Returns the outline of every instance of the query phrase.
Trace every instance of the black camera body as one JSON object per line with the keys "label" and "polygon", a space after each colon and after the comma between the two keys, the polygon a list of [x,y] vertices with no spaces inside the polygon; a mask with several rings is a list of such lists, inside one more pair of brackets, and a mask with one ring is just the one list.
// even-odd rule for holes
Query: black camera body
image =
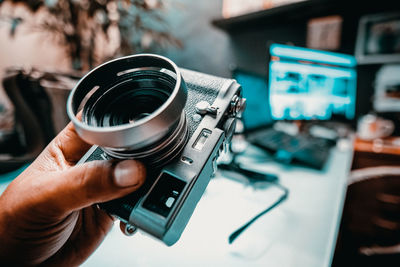
{"label": "black camera body", "polygon": [[[170,109],[169,113],[175,112],[175,120],[166,126],[162,124],[169,120],[164,117],[155,124],[161,128],[169,128],[166,134],[157,134],[151,131],[156,137],[152,143],[142,145],[140,140],[133,145],[126,142],[119,148],[113,142],[112,150],[108,144],[95,144],[80,161],[79,163],[95,160],[103,160],[119,158],[133,158],[143,161],[148,167],[148,176],[144,185],[137,191],[125,197],[98,205],[127,224],[126,232],[130,233],[134,229],[140,229],[163,241],[166,245],[172,245],[179,239],[205,189],[216,170],[216,161],[219,155],[230,142],[235,129],[236,119],[243,109],[245,102],[241,94],[241,86],[234,80],[221,78],[184,69],[174,69],[175,65],[167,59],[156,55],[145,54],[117,59],[111,62],[135,60],[135,56],[144,62],[119,76],[129,75],[114,85],[97,85],[102,91],[97,95],[93,92],[90,97],[102,97],[116,88],[124,87],[126,82],[130,90],[144,89],[132,98],[132,103],[136,104],[146,95],[152,95],[146,101],[154,102],[154,90],[159,90],[160,84],[148,81],[162,80],[168,84],[173,80],[164,75],[172,76],[179,84],[169,91],[169,96],[164,99],[165,103],[150,112],[146,110],[145,115],[136,113],[128,119],[133,127],[143,127],[153,119],[163,116],[160,110],[170,108],[172,97],[184,107],[176,106]],[[89,99],[83,106],[90,106],[90,108],[83,107],[81,124],[99,127],[117,127],[110,123],[112,115],[95,115]],[[72,91],[68,108],[73,110],[74,95]],[[152,66],[163,67],[156,70],[144,63],[148,58]],[[91,78],[102,65],[81,80]],[[76,131],[85,139],[85,133],[80,132],[79,124]],[[168,61],[171,67],[162,62],[154,61],[154,57],[161,61]],[[93,116],[97,118],[94,123],[89,121]],[[145,79],[138,83],[135,77]],[[78,102],[86,97],[81,94]],[[179,99],[179,93],[187,94]],[[174,92],[178,85],[180,87],[179,92]],[[139,108],[150,106],[138,104]],[[140,132],[146,134],[146,128]],[[74,106],[82,106],[80,102]],[[105,101],[109,106],[110,100]],[[79,112],[76,107],[74,113]],[[79,83],[74,90],[80,87]],[[145,135],[142,140],[147,140]],[[73,121],[77,127],[77,122]]]}

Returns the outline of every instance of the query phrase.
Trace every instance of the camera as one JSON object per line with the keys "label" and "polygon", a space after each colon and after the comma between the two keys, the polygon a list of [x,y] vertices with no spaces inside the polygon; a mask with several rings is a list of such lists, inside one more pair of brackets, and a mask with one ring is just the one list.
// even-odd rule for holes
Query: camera
{"label": "camera", "polygon": [[69,95],[67,103],[67,112],[79,136],[87,142],[93,145],[77,164],[95,160],[122,159],[136,159],[142,161],[148,169],[146,181],[141,188],[125,197],[99,204],[100,207],[126,224],[125,233],[129,234],[140,229],[159,239],[169,246],[174,244],[180,237],[217,167],[216,160],[229,144],[235,129],[237,119],[245,107],[245,103],[240,85],[234,80],[222,78],[189,70],[179,68],[169,59],[155,54],[139,54],[120,58],[104,63],[91,71],[79,81]]}

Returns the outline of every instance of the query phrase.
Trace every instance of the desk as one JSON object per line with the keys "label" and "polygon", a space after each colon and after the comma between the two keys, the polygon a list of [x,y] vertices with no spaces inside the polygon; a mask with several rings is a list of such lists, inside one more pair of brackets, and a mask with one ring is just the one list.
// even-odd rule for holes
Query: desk
{"label": "desk", "polygon": [[[97,251],[85,262],[82,266],[273,266],[298,266],[317,267],[330,266],[335,246],[346,189],[346,181],[352,158],[352,145],[348,141],[333,150],[325,168],[321,171],[295,166],[285,166],[269,160],[265,153],[257,148],[251,147],[239,160],[245,166],[279,175],[280,182],[290,190],[288,199],[270,212],[260,218],[251,226],[230,246],[227,241],[228,235],[241,226],[260,211],[267,207],[279,197],[281,193],[277,187],[270,186],[258,188],[226,178],[226,174],[217,173],[208,186],[181,238],[174,246],[168,247],[149,236],[140,232],[131,237],[124,236],[116,224]],[[262,159],[256,163],[255,158]]]}
{"label": "desk", "polygon": [[101,246],[83,266],[272,266],[297,266],[318,267],[329,266],[333,255],[347,184],[347,175],[350,169],[352,157],[352,144],[346,143],[341,149],[335,148],[324,170],[320,171],[294,166],[285,166],[274,162],[258,163],[248,159],[248,156],[266,157],[263,151],[253,148],[238,161],[254,169],[278,174],[282,184],[290,190],[288,199],[276,208],[259,219],[249,228],[230,246],[227,241],[228,235],[277,199],[281,193],[276,187],[257,189],[224,177],[220,172],[212,179],[179,241],[173,247],[168,247],[146,235],[139,233],[131,237],[124,236],[116,225]]}
{"label": "desk", "polygon": [[400,161],[400,137],[396,136],[386,138],[368,141],[356,138],[354,144],[354,156],[353,160],[352,169],[359,169],[368,167],[385,166],[398,166]]}

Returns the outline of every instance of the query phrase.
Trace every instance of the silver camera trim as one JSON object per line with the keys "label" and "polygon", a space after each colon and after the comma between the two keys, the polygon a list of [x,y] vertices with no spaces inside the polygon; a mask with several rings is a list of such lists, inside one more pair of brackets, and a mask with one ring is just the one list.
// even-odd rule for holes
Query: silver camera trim
{"label": "silver camera trim", "polygon": [[[67,113],[74,125],[79,136],[88,143],[110,148],[127,148],[136,149],[144,147],[157,141],[167,134],[180,118],[187,99],[187,88],[180,71],[176,64],[166,57],[152,54],[137,54],[116,59],[105,63],[95,68],[84,76],[77,84],[70,94],[67,101]],[[165,103],[151,114],[133,123],[107,127],[99,127],[89,125],[78,118],[78,114],[82,108],[82,103],[87,95],[93,93],[93,89],[97,90],[102,86],[108,86],[110,77],[120,77],[133,71],[147,70],[156,68],[161,72],[168,74],[168,70],[174,73],[176,82],[171,94]]]}

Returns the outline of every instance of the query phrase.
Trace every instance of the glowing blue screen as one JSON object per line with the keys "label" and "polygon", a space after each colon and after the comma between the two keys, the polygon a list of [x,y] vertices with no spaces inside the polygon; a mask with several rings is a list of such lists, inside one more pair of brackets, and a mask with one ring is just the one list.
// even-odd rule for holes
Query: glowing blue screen
{"label": "glowing blue screen", "polygon": [[348,119],[353,119],[355,115],[356,81],[356,61],[354,57],[349,55],[278,44],[271,44],[270,49],[269,76],[268,80],[269,100],[272,118],[275,120],[309,120],[313,119],[322,120],[326,120],[330,119],[334,116],[339,116]]}
{"label": "glowing blue screen", "polygon": [[244,71],[237,70],[233,73],[233,77],[242,87],[243,93],[243,97],[246,98],[246,108],[242,114],[244,125],[247,130],[271,124],[272,120],[269,108],[268,101],[267,81],[265,77],[259,75]]}

